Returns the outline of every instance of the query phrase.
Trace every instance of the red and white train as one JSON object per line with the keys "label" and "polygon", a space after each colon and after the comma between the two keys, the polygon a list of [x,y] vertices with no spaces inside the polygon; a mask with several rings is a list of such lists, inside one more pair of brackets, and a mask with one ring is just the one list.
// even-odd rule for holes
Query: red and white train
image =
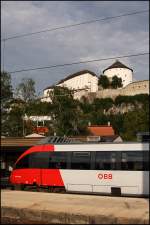
{"label": "red and white train", "polygon": [[68,192],[91,193],[97,194],[128,195],[145,196],[149,195],[149,143],[103,143],[95,144],[61,144],[53,145],[49,144],[39,145],[32,147],[21,155],[16,162],[10,177],[11,185],[24,187],[30,185],[37,185],[37,187],[61,188]]}

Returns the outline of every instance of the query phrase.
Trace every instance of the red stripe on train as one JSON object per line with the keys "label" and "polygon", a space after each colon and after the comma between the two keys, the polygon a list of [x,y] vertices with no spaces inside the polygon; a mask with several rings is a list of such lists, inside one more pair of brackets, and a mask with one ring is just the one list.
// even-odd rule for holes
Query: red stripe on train
{"label": "red stripe on train", "polygon": [[17,160],[16,163],[23,157],[28,154],[34,152],[50,151],[54,151],[54,145],[36,145],[38,146],[34,146],[25,151]]}
{"label": "red stripe on train", "polygon": [[[59,169],[34,169],[31,168],[27,169],[16,169],[12,171],[10,178],[11,183],[16,184],[31,184],[36,183],[37,185],[54,186],[64,186],[64,183]],[[54,151],[54,145],[37,145],[39,146],[34,146],[29,149],[22,154],[18,159],[16,163],[22,158],[27,155],[33,152],[53,151]]]}

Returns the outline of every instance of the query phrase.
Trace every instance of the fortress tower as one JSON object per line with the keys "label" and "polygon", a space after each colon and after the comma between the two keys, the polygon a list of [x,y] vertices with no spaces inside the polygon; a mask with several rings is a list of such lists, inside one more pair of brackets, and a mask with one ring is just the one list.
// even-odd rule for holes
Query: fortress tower
{"label": "fortress tower", "polygon": [[103,69],[103,74],[109,78],[111,80],[112,77],[116,75],[117,77],[122,78],[122,82],[123,86],[124,87],[131,83],[132,83],[133,79],[133,70],[122,63],[120,61],[116,60],[117,61],[110,66],[104,70]]}

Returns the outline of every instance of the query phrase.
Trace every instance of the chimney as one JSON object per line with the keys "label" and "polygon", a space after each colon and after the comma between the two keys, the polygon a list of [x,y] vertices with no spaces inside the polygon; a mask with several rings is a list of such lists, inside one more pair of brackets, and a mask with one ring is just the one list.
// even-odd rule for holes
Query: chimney
{"label": "chimney", "polygon": [[89,126],[91,126],[91,122],[89,120],[88,125]]}
{"label": "chimney", "polygon": [[110,121],[108,121],[108,126],[110,126]]}

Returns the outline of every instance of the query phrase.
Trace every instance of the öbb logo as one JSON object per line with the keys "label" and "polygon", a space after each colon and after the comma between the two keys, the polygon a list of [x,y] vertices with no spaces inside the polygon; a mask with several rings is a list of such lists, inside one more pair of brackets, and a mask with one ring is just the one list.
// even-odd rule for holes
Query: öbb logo
{"label": "\u00f6bb logo", "polygon": [[108,173],[110,174],[103,173],[105,174],[102,173],[99,173],[98,175],[98,179],[102,179],[100,180],[105,179],[112,179],[112,174]]}

